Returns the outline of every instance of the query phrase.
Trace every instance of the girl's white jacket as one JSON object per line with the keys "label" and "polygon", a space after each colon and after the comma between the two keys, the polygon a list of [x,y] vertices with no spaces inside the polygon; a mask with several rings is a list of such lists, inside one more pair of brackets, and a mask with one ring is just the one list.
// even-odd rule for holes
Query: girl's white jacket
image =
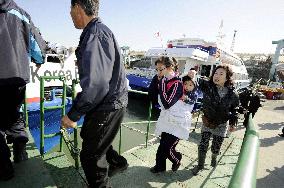
{"label": "girl's white jacket", "polygon": [[165,132],[173,135],[181,139],[183,139],[187,140],[189,136],[189,130],[191,126],[192,113],[191,115],[191,113],[194,105],[187,104],[181,100],[179,100],[172,106],[168,109],[164,108],[159,97],[158,101],[161,107],[161,111],[156,126],[155,135],[160,136],[162,132]]}

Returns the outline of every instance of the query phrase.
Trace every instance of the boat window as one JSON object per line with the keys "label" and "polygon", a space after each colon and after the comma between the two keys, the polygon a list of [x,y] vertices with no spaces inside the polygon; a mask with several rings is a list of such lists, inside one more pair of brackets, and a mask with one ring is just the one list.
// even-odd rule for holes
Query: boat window
{"label": "boat window", "polygon": [[184,71],[185,68],[186,60],[178,60],[178,72],[180,72],[180,74],[184,73],[185,69]]}
{"label": "boat window", "polygon": [[149,68],[155,69],[155,61],[159,59],[157,57],[153,57],[152,59],[151,57],[151,67]]}
{"label": "boat window", "polygon": [[59,57],[60,56],[54,55],[47,55],[47,60],[46,58],[47,62],[52,63],[61,63],[61,61]]}

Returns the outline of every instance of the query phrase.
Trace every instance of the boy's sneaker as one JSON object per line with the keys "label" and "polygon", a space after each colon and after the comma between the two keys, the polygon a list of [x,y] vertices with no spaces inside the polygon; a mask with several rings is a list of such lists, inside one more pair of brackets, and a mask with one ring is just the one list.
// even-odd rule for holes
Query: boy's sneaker
{"label": "boy's sneaker", "polygon": [[28,160],[28,153],[26,151],[26,143],[24,142],[17,142],[13,143],[13,151],[14,159],[14,163],[20,163],[20,162]]}
{"label": "boy's sneaker", "polygon": [[177,171],[181,164],[180,162],[182,158],[182,154],[178,152],[177,152],[179,156],[179,163],[174,164],[173,162],[172,167],[172,171],[175,172]]}

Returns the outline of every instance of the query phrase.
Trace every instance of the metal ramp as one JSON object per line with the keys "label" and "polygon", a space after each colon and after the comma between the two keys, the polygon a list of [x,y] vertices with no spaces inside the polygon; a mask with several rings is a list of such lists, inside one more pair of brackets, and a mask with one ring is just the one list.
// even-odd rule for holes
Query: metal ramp
{"label": "metal ramp", "polygon": [[156,174],[152,174],[149,170],[155,163],[155,156],[159,143],[153,143],[146,148],[144,147],[137,148],[124,153],[123,155],[127,158],[129,165],[128,170],[111,178],[111,183],[113,187],[126,188],[162,187],[180,187],[184,188],[187,187],[193,188],[202,187],[206,187],[210,188],[215,187],[228,187],[235,167],[237,163],[242,143],[242,139],[233,138],[228,138],[224,140],[218,160],[218,165],[214,168],[210,166],[211,152],[208,150],[205,168],[198,176],[193,176],[190,169],[197,164],[197,150],[200,139],[200,133],[191,133],[189,141],[180,141],[176,149],[183,154],[182,162],[181,166],[177,172],[171,172],[171,165],[170,161],[167,161],[167,172]]}

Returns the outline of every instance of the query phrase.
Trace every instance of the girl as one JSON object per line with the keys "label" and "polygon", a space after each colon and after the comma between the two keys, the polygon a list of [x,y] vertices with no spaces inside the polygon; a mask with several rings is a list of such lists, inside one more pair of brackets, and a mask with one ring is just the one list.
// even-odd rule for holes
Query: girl
{"label": "girl", "polygon": [[213,139],[211,147],[212,156],[211,161],[211,166],[214,167],[217,165],[217,157],[220,151],[221,146],[225,136],[226,136],[229,125],[230,132],[234,130],[234,127],[237,121],[237,108],[239,104],[239,100],[238,96],[234,91],[233,83],[232,78],[233,73],[229,66],[225,65],[219,65],[213,72],[212,76],[209,81],[203,79],[199,79],[199,87],[203,93],[203,115],[202,119],[203,123],[201,133],[201,140],[198,149],[198,164],[193,170],[192,168],[193,175],[197,175],[200,170],[204,169],[204,165],[209,142],[211,135],[213,135]]}
{"label": "girl", "polygon": [[154,173],[162,172],[166,170],[166,159],[169,159],[172,163],[172,170],[176,172],[179,167],[182,156],[181,153],[177,152],[175,148],[179,141],[179,139],[188,139],[189,132],[188,127],[190,126],[191,110],[185,110],[185,104],[182,100],[183,96],[183,85],[182,83],[175,73],[177,64],[174,58],[171,59],[167,57],[161,57],[160,60],[163,65],[160,69],[163,73],[164,77],[160,80],[159,85],[159,93],[158,100],[161,107],[161,112],[157,122],[155,133],[156,135],[161,136],[160,144],[157,151],[156,156],[156,165],[149,170]]}

